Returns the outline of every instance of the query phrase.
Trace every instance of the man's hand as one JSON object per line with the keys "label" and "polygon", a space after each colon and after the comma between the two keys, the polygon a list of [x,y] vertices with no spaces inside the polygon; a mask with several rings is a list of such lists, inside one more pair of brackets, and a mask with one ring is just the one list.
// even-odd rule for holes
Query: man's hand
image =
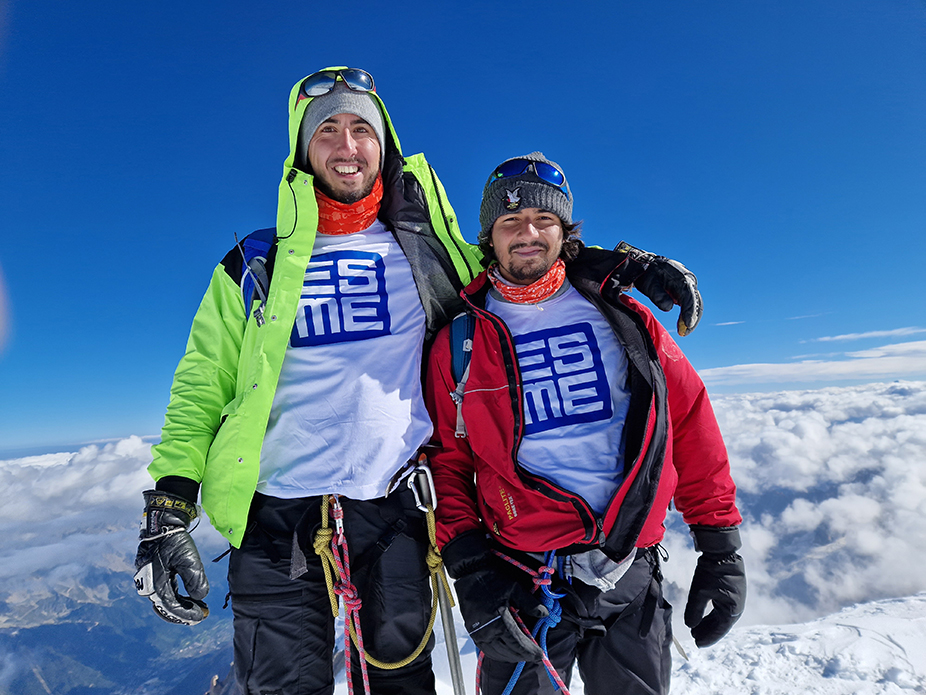
{"label": "man's hand", "polygon": [[[692,582],[684,615],[685,623],[690,629],[698,648],[710,646],[720,640],[740,617],[745,607],[746,591],[745,569],[742,557],[735,552],[742,546],[737,528],[713,528],[701,526],[692,526],[691,531],[696,547],[702,554],[698,561]],[[704,615],[709,600],[714,605],[709,615]]]}
{"label": "man's hand", "polygon": [[490,552],[483,536],[466,533],[452,540],[444,548],[442,555],[449,572],[455,579],[454,587],[467,630],[477,647],[491,659],[506,662],[540,662],[544,656],[541,647],[517,625],[511,612],[512,608],[520,610],[526,615],[539,618],[547,615],[547,611],[540,601],[522,587],[512,573],[519,571]]}
{"label": "man's hand", "polygon": [[627,258],[619,270],[616,279],[622,287],[628,288],[632,285],[638,289],[663,311],[670,311],[674,305],[679,305],[680,311],[677,328],[679,336],[686,336],[694,330],[703,315],[703,302],[697,287],[697,277],[679,262],[638,249],[622,241],[614,250],[626,254]]}
{"label": "man's hand", "polygon": [[[190,523],[197,516],[196,505],[178,496],[153,490],[144,491],[145,509],[136,561],[135,587],[139,594],[150,599],[156,613],[168,622],[190,625],[198,624],[208,616],[208,606],[201,600],[207,595],[209,588],[203,565],[195,545],[188,531]],[[180,577],[189,596],[179,593],[178,575]]]}

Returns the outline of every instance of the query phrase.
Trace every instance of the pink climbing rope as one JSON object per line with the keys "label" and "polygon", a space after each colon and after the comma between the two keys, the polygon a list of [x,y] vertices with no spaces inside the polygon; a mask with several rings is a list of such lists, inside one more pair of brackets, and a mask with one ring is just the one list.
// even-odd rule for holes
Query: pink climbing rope
{"label": "pink climbing rope", "polygon": [[351,647],[350,626],[353,625],[357,636],[357,646],[365,695],[370,695],[370,686],[359,614],[362,603],[356,588],[351,582],[349,556],[346,537],[344,533],[344,511],[338,500],[336,495],[332,495],[331,515],[335,525],[335,531],[331,541],[331,548],[340,579],[333,587],[335,594],[341,597],[345,610],[344,645],[346,679],[349,693],[354,694],[351,664]]}

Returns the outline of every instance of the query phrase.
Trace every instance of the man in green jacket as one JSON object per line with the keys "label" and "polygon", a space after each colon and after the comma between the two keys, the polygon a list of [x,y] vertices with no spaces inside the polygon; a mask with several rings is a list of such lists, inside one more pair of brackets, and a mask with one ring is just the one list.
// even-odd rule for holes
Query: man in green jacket
{"label": "man in green jacket", "polygon": [[[338,66],[315,73],[294,85],[289,102],[290,151],[280,184],[277,223],[271,242],[255,260],[248,252],[261,235],[258,231],[233,248],[219,264],[193,322],[186,352],[177,368],[160,443],[154,447],[150,471],[157,485],[145,493],[145,513],[136,563],[136,588],[166,621],[194,625],[206,617],[208,583],[188,528],[198,513],[196,499],[232,547],[228,574],[234,618],[235,671],[242,693],[320,693],[333,691],[333,619],[328,587],[342,595],[349,615],[362,603],[355,644],[366,649],[348,650],[348,678],[359,692],[361,678],[373,693],[434,693],[427,625],[431,610],[427,525],[412,482],[419,478],[418,450],[432,434],[420,383],[423,347],[463,307],[459,292],[482,268],[479,250],[464,241],[442,185],[422,155],[403,157],[393,125],[368,73]],[[693,329],[701,313],[694,276],[677,263],[633,250],[636,284],[665,310],[681,303],[680,332]],[[327,552],[327,529],[343,564],[332,583],[320,554]],[[178,576],[189,596],[179,592]]]}

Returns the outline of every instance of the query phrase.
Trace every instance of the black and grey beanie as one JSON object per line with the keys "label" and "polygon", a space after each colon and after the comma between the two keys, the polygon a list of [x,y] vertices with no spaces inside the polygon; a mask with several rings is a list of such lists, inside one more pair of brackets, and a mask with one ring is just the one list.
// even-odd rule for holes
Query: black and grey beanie
{"label": "black and grey beanie", "polygon": [[386,147],[384,122],[382,114],[375,100],[369,93],[352,90],[339,80],[331,92],[314,98],[307,106],[301,122],[298,141],[299,154],[306,167],[308,167],[308,150],[309,144],[318,127],[328,118],[341,113],[348,113],[356,115],[365,120],[373,129],[378,139],[381,152],[380,166],[382,166]]}
{"label": "black and grey beanie", "polygon": [[[493,224],[501,216],[526,208],[539,208],[555,213],[564,224],[572,224],[573,198],[567,182],[562,189],[540,178],[531,167],[520,174],[501,178],[496,178],[494,169],[484,188],[480,212],[481,229],[478,240],[480,246],[485,247],[489,244]],[[529,154],[505,160],[502,164],[514,160],[525,160],[551,164],[561,171],[561,167],[544,156],[542,152],[536,151]]]}

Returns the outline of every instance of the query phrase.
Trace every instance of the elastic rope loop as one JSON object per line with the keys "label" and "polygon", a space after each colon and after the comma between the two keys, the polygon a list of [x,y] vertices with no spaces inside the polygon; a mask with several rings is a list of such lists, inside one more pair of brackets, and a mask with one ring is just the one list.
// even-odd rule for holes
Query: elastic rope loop
{"label": "elastic rope loop", "polygon": [[178,526],[165,531],[158,534],[144,538],[139,539],[140,543],[149,542],[182,532],[186,531],[187,529],[181,526]]}

